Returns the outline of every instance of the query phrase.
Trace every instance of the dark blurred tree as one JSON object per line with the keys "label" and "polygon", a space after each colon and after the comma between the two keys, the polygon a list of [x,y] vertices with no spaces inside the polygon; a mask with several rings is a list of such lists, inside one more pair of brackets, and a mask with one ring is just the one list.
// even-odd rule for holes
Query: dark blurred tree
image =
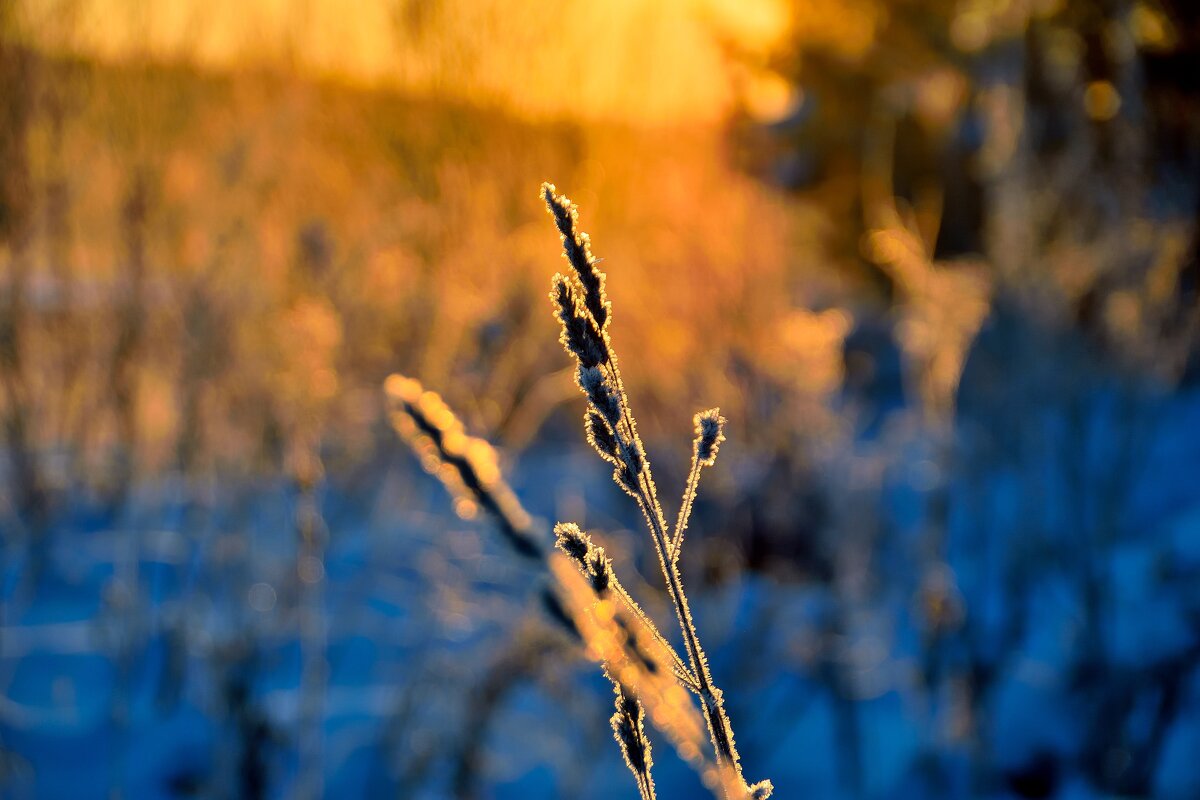
{"label": "dark blurred tree", "polygon": [[[1044,247],[1065,231],[1093,241],[1113,218],[1145,217],[1162,222],[1196,216],[1200,195],[1200,10],[1179,0],[1130,2],[959,3],[947,2],[856,3],[828,8],[816,1],[794,3],[795,37],[756,68],[781,75],[795,86],[797,99],[784,115],[765,121],[743,114],[735,122],[734,135],[742,166],[772,183],[820,201],[838,223],[830,242],[831,254],[848,270],[890,299],[898,281],[862,243],[869,233],[881,227],[877,206],[893,199],[935,261],[982,255],[1002,282],[1037,269]],[[1100,273],[1072,299],[1072,312],[1081,327],[1096,326],[1106,301],[1134,278],[1115,267]],[[1163,335],[1176,333],[1194,314],[1200,237],[1192,231],[1191,255],[1181,267],[1171,311],[1162,315]],[[1029,225],[1013,204],[1040,211]]]}

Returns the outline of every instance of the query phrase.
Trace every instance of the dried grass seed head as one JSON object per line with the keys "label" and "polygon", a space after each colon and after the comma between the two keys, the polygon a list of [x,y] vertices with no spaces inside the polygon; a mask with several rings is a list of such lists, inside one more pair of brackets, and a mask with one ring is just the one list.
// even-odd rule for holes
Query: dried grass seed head
{"label": "dried grass seed head", "polygon": [[588,367],[581,364],[577,374],[579,384],[595,411],[608,423],[610,430],[619,435],[619,425],[621,417],[621,401],[607,374],[597,366]]}
{"label": "dried grass seed head", "polygon": [[610,720],[616,739],[631,770],[640,777],[648,776],[652,761],[650,747],[644,731],[644,710],[640,702],[629,688],[616,684],[617,696],[615,701],[616,711]]}
{"label": "dried grass seed head", "polygon": [[591,367],[608,361],[607,344],[603,336],[578,298],[577,290],[570,279],[560,273],[554,276],[552,290],[550,295],[555,305],[555,315],[562,327],[560,340],[566,350],[577,358],[582,366]]}
{"label": "dried grass seed head", "polygon": [[714,408],[695,414],[694,421],[696,436],[695,443],[698,463],[710,467],[715,461],[720,444],[725,440],[723,430],[726,419],[720,415],[718,408]]}
{"label": "dried grass seed head", "polygon": [[764,780],[748,787],[750,800],[766,800],[771,797],[773,790],[773,783],[769,780]]}
{"label": "dried grass seed head", "polygon": [[554,528],[556,539],[555,545],[582,568],[586,567],[586,559],[592,546],[589,536],[574,523],[557,523]]}
{"label": "dried grass seed head", "polygon": [[585,429],[588,441],[599,454],[606,460],[614,464],[619,463],[621,458],[621,450],[619,442],[610,427],[595,409],[589,408],[585,415]]}
{"label": "dried grass seed head", "polygon": [[630,468],[627,463],[623,462],[614,468],[613,477],[616,484],[628,494],[636,500],[640,501],[641,495],[641,488],[636,474]]}
{"label": "dried grass seed head", "polygon": [[608,593],[612,578],[612,569],[611,562],[602,547],[594,545],[587,559],[588,577],[594,591],[601,597]]}
{"label": "dried grass seed head", "polygon": [[636,475],[641,474],[645,465],[645,455],[641,448],[640,441],[632,441],[622,452],[624,462],[628,465],[629,469]]}
{"label": "dried grass seed head", "polygon": [[607,298],[605,284],[607,276],[598,268],[598,261],[591,253],[589,236],[578,229],[578,209],[566,196],[557,194],[554,184],[542,183],[541,195],[554,219],[563,241],[564,256],[576,274],[584,291],[584,304],[589,314],[599,329],[603,331],[611,318],[611,305]]}
{"label": "dried grass seed head", "polygon": [[611,561],[607,556],[603,547],[594,544],[588,534],[573,523],[557,523],[554,528],[556,546],[573,561],[583,574],[587,577],[594,592],[601,596],[606,594],[612,582],[612,568]]}
{"label": "dried grass seed head", "polygon": [[528,558],[538,559],[544,545],[529,516],[502,477],[498,453],[486,440],[468,435],[462,422],[437,393],[424,390],[417,380],[394,373],[385,380],[385,388],[391,407],[391,419],[395,428],[417,453],[425,470],[437,477],[455,499],[454,509],[462,518],[473,518],[481,508],[494,518],[503,534],[517,553]]}

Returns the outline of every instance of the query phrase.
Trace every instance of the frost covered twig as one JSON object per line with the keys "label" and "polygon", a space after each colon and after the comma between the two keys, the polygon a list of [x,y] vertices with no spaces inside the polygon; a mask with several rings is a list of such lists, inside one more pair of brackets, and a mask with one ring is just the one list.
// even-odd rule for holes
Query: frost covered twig
{"label": "frost covered twig", "polygon": [[[722,793],[729,798],[768,798],[772,789],[769,780],[748,787],[743,777],[732,729],[723,705],[721,692],[715,685],[691,615],[677,562],[702,466],[713,464],[722,435],[723,420],[716,408],[695,416],[697,431],[690,474],[675,532],[668,532],[650,465],[638,433],[609,333],[611,306],[605,291],[605,276],[591,252],[589,236],[578,229],[577,207],[550,184],[542,184],[541,193],[562,237],[565,256],[573,275],[555,274],[550,295],[563,330],[559,340],[578,363],[577,382],[590,403],[584,424],[589,442],[614,467],[613,480],[636,501],[647,523],[681,633],[689,662],[688,677],[699,695],[714,752]],[[594,574],[594,565],[586,553],[576,563],[585,574]]]}
{"label": "frost covered twig", "polygon": [[[715,408],[694,415],[696,431],[689,476],[674,530],[668,529],[648,460],[631,411],[608,330],[612,310],[605,291],[605,276],[591,252],[588,236],[577,229],[576,207],[547,183],[540,191],[561,234],[572,275],[555,274],[551,295],[562,329],[561,342],[577,362],[577,382],[589,401],[584,425],[589,443],[613,466],[614,481],[635,500],[647,523],[682,636],[687,661],[680,656],[619,581],[603,548],[573,522],[555,525],[555,540],[526,512],[502,476],[495,451],[486,441],[467,435],[461,422],[436,393],[426,391],[417,381],[396,374],[385,382],[395,429],[414,447],[427,471],[437,475],[454,495],[456,512],[467,518],[482,510],[494,519],[514,552],[544,569],[538,591],[550,618],[580,644],[613,683],[617,709],[609,722],[643,800],[655,798],[651,749],[643,722],[648,716],[684,759],[695,766],[707,786],[729,800],[765,800],[773,790],[769,781],[746,785],[720,690],[715,684],[684,594],[678,561],[702,469],[715,463],[725,420]],[[700,698],[700,709],[688,697],[689,690]],[[713,755],[704,755],[707,737]]]}

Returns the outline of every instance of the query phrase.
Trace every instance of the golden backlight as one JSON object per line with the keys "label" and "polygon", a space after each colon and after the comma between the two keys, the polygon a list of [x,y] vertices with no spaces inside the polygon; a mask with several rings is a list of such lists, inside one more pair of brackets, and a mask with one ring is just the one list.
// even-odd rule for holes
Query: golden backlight
{"label": "golden backlight", "polygon": [[54,47],[111,60],[145,57],[224,69],[252,66],[286,66],[307,73],[370,85],[499,105],[529,117],[611,118],[652,123],[715,119],[728,109],[733,97],[722,47],[730,42],[743,51],[762,51],[788,28],[788,12],[782,0],[631,0],[544,2],[537,0],[362,0],[349,4],[335,0],[175,0],[156,4],[131,0],[28,0],[25,11],[31,31]]}

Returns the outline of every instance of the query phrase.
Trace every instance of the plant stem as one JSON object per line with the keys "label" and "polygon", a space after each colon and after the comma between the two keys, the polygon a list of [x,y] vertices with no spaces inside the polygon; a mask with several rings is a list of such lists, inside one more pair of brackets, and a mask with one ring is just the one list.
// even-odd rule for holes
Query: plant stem
{"label": "plant stem", "polygon": [[[721,692],[714,684],[687,602],[676,560],[670,553],[665,523],[647,458],[642,457],[642,471],[637,476],[640,496],[637,501],[649,526],[652,538],[687,652],[693,677],[702,703],[718,767],[727,766],[733,770],[740,785],[745,787],[731,726],[724,711]],[[629,433],[628,441],[621,443],[627,450],[637,446],[638,438],[620,372],[610,347],[610,356],[607,364],[612,374],[621,402],[622,415]]]}
{"label": "plant stem", "polygon": [[696,496],[701,466],[698,452],[693,447],[693,454],[688,478],[674,532],[669,549],[669,555],[673,563],[677,561],[682,543],[684,532],[689,521],[694,500]]}

